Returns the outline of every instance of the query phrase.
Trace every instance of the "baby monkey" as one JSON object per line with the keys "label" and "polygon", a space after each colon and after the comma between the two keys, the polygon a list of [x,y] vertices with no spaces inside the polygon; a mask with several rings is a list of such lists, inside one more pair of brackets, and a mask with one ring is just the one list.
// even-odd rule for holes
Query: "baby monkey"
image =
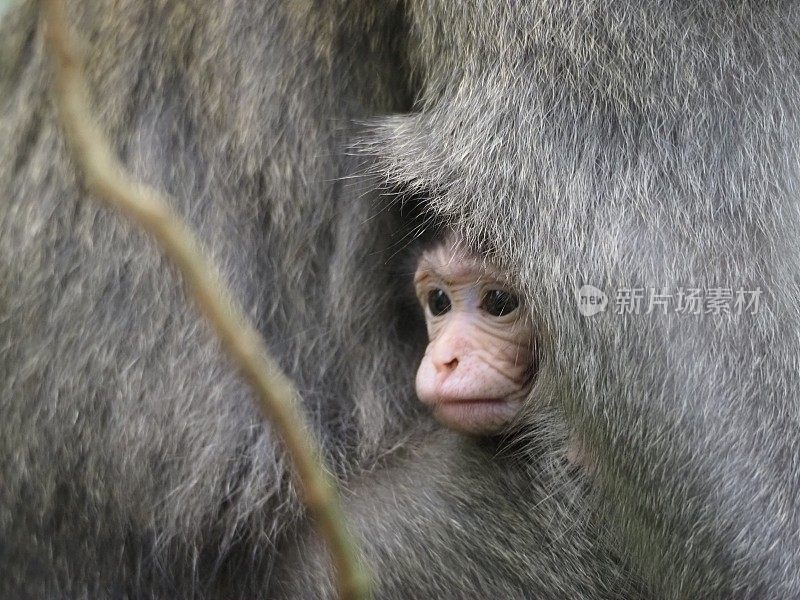
{"label": "baby monkey", "polygon": [[483,258],[466,250],[455,235],[448,233],[443,240],[425,251],[419,260],[414,279],[416,295],[424,310],[429,342],[416,376],[416,392],[421,401],[432,408],[434,417],[442,424],[463,433],[478,436],[489,436],[499,433],[519,411],[532,385],[534,366],[533,332],[530,317],[520,305],[519,297],[508,289],[499,270]]}

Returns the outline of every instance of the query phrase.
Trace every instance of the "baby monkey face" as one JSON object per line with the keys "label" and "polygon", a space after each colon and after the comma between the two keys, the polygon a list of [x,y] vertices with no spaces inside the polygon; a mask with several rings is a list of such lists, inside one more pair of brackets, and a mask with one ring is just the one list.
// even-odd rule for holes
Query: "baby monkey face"
{"label": "baby monkey face", "polygon": [[431,407],[435,418],[448,427],[471,435],[490,435],[498,433],[518,412],[530,388],[534,363],[532,327],[529,316],[520,305],[519,296],[504,286],[500,273],[491,265],[479,257],[459,249],[457,244],[448,241],[423,253],[415,275],[416,294],[425,312],[429,343],[416,375],[416,391],[420,400]]}

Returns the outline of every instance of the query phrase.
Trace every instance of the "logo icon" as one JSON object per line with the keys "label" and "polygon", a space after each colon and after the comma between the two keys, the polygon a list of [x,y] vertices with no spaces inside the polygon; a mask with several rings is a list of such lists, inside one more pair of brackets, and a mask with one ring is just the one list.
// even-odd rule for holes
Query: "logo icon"
{"label": "logo icon", "polygon": [[582,286],[577,292],[578,311],[584,316],[589,317],[596,315],[597,313],[605,311],[608,303],[608,297],[603,291],[596,287],[588,284]]}

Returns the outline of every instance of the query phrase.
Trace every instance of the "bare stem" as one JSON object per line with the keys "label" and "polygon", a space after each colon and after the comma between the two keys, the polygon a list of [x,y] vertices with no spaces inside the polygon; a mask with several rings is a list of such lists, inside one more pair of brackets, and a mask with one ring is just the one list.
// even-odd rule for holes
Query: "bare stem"
{"label": "bare stem", "polygon": [[188,227],[170,208],[165,198],[156,191],[132,180],[112,151],[109,143],[89,115],[88,94],[83,76],[81,61],[68,24],[63,0],[45,0],[48,50],[55,68],[55,95],[64,131],[90,192],[100,199],[121,210],[155,238],[166,256],[174,262],[202,312],[220,339],[223,346],[255,391],[259,409],[279,433],[296,468],[306,504],[328,546],[336,575],[340,598],[358,600],[368,596],[368,581],[357,560],[357,550],[346,530],[344,517],[333,480],[323,466],[320,453],[308,432],[296,403],[297,391],[270,356],[261,337],[246,319],[210,261],[203,256],[195,237]]}

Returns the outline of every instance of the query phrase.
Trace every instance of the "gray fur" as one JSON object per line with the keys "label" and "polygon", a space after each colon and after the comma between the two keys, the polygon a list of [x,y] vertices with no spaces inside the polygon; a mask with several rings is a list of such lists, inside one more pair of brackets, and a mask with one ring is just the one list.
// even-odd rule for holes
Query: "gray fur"
{"label": "gray fur", "polygon": [[[800,152],[800,8],[790,1],[719,1],[389,2],[118,2],[70,2],[85,40],[96,114],[134,175],[171,194],[303,395],[310,422],[348,490],[345,504],[383,597],[792,597],[800,595],[798,492],[798,211]],[[245,389],[151,242],[121,218],[85,197],[64,148],[46,88],[48,70],[33,2],[6,14],[0,32],[0,372],[0,597],[316,598],[332,593],[322,550],[302,512],[280,446],[255,414]],[[425,334],[406,305],[402,254],[415,226],[385,195],[399,192],[424,198],[426,208],[518,276],[541,331],[542,367],[526,418],[503,452],[439,430],[417,411],[412,379]],[[732,285],[766,291],[760,314],[743,318],[602,315],[586,320],[575,311],[574,289],[585,282],[605,288]],[[575,473],[562,457],[568,429],[584,439],[598,471],[591,481]]]}

